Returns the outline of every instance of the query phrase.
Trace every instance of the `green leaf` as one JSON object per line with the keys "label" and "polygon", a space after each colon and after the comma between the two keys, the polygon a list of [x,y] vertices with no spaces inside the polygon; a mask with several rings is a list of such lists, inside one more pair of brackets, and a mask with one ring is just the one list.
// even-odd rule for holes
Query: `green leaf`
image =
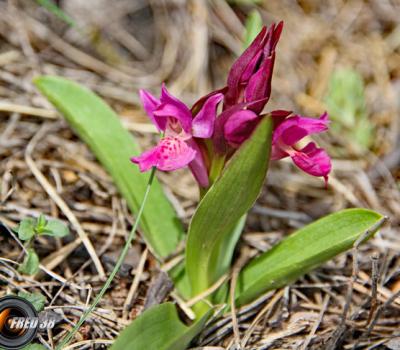
{"label": "green leaf", "polygon": [[185,350],[194,337],[198,335],[203,328],[206,322],[211,315],[211,312],[208,313],[198,321],[189,327],[183,324],[180,320],[177,313],[175,305],[171,303],[166,303],[152,307],[147,310],[136,319],[127,327],[120,334],[110,350],[144,350]]}
{"label": "green leaf", "polygon": [[192,288],[192,295],[194,296],[204,291],[217,281],[228,270],[232,256],[233,249],[229,252],[225,251],[224,247],[231,246],[229,242],[232,238],[232,233],[241,217],[252,207],[259,194],[265,178],[268,167],[271,142],[271,121],[270,117],[265,117],[249,139],[236,152],[226,166],[221,176],[212,186],[202,199],[191,221],[186,250],[186,268]]}
{"label": "green leaf", "polygon": [[312,223],[290,235],[265,253],[251,261],[242,271],[239,276],[237,291],[237,302],[239,306],[250,302],[267,291],[285,286],[316,267],[331,259],[337,255],[353,247],[355,243],[365,232],[369,231],[366,239],[370,238],[383,223],[384,219],[380,214],[366,209],[348,209],[327,216]]}
{"label": "green leaf", "polygon": [[23,261],[18,270],[20,272],[24,274],[31,275],[35,275],[39,270],[39,258],[35,251],[33,249],[29,249]]}
{"label": "green leaf", "polygon": [[250,45],[257,35],[261,30],[263,25],[263,22],[260,14],[258,10],[254,9],[249,14],[246,20],[245,25],[245,33],[243,47],[245,49]]}
{"label": "green leaf", "polygon": [[325,97],[325,101],[332,121],[331,125],[334,131],[345,133],[349,140],[355,140],[357,144],[365,148],[371,144],[373,136],[373,126],[368,117],[366,107],[365,88],[362,76],[356,71],[349,69],[338,69],[332,75],[329,84],[328,92]]}
{"label": "green leaf", "polygon": [[48,221],[41,234],[56,237],[64,237],[70,234],[70,232],[68,226],[63,222],[59,220],[53,219]]}
{"label": "green leaf", "polygon": [[18,236],[20,240],[26,241],[31,239],[35,234],[35,220],[31,218],[26,218],[21,221],[18,228]]}
{"label": "green leaf", "polygon": [[37,312],[41,312],[44,308],[46,300],[46,297],[40,293],[32,293],[22,292],[22,291],[18,293],[18,296],[26,300],[32,304],[36,310]]}
{"label": "green leaf", "polygon": [[[137,213],[143,198],[149,174],[142,174],[130,161],[131,157],[140,153],[139,149],[132,136],[128,131],[124,129],[118,117],[105,102],[88,89],[66,79],[58,77],[44,76],[35,80],[35,84],[39,89],[61,112],[81,139],[86,142],[103,166],[107,169],[121,193],[124,197],[133,213]],[[141,224],[144,236],[150,247],[157,256],[165,257],[174,252],[183,234],[183,229],[171,205],[164,194],[158,181],[154,181],[144,211]]]}

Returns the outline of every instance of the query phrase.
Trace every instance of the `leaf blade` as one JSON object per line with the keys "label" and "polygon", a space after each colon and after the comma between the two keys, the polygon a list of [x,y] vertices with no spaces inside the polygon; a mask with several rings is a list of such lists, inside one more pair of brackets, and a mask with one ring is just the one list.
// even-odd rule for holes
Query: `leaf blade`
{"label": "leaf blade", "polygon": [[52,219],[47,222],[41,235],[45,235],[55,237],[61,238],[66,236],[70,234],[70,232],[68,226],[63,222],[59,220],[55,219]]}
{"label": "leaf blade", "polygon": [[31,218],[26,218],[21,221],[18,227],[18,236],[20,240],[26,241],[31,239],[35,234],[35,221]]}
{"label": "leaf blade", "polygon": [[46,297],[40,293],[36,292],[35,293],[31,293],[20,291],[18,294],[18,296],[26,300],[32,304],[36,310],[38,312],[39,312],[43,311],[46,301]]}
{"label": "leaf blade", "polygon": [[[35,79],[35,84],[38,88],[60,111],[80,138],[88,145],[97,158],[108,171],[122,195],[126,200],[132,212],[137,213],[144,194],[149,174],[142,174],[130,161],[130,157],[139,154],[139,149],[130,133],[124,129],[118,117],[104,101],[88,89],[76,83],[60,77],[43,76]],[[174,252],[183,235],[183,229],[170,203],[166,198],[158,181],[154,181],[142,218],[141,225],[144,237],[155,254],[160,257],[165,257]]]}
{"label": "leaf blade", "polygon": [[209,313],[189,327],[183,324],[179,318],[174,304],[170,303],[166,303],[152,307],[147,310],[136,319],[126,328],[122,331],[113,345],[110,350],[123,350],[127,349],[134,350],[185,350],[193,338],[200,332],[211,313]]}
{"label": "leaf blade", "polygon": [[206,194],[200,203],[193,217],[190,225],[186,249],[186,268],[192,288],[192,296],[197,295],[215,283],[226,271],[226,258],[224,266],[217,263],[221,260],[217,257],[221,251],[220,247],[224,245],[240,219],[251,207],[258,196],[264,181],[268,166],[271,143],[272,124],[270,118],[265,117],[260,123],[250,139],[245,142],[237,151],[227,165],[221,176]]}
{"label": "leaf blade", "polygon": [[[368,230],[378,224],[382,224],[385,219],[382,215],[367,209],[348,209],[324,217],[299,230],[280,242],[271,249],[253,260],[241,271],[238,281],[236,303],[240,306],[256,298],[267,291],[281,287],[288,284],[317,266],[352,247],[355,242]],[[375,233],[371,232],[369,238]]]}
{"label": "leaf blade", "polygon": [[23,261],[18,270],[20,272],[29,275],[35,275],[39,270],[39,258],[35,251],[33,249],[29,249]]}

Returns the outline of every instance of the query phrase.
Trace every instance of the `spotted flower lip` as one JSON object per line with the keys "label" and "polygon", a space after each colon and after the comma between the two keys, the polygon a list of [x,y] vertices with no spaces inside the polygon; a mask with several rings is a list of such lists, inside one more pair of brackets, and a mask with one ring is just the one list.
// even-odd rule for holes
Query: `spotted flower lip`
{"label": "spotted flower lip", "polygon": [[171,95],[163,83],[159,100],[146,90],[140,90],[139,94],[143,105],[146,112],[159,131],[165,135],[156,146],[137,157],[132,157],[131,161],[139,165],[139,169],[143,172],[155,167],[162,171],[170,171],[189,166],[196,179],[202,187],[207,187],[209,183],[208,177],[208,173],[201,147],[197,144],[196,139],[206,139],[211,137],[214,131],[217,106],[223,98],[223,94],[217,93],[209,96],[204,102],[195,117],[191,111],[183,102]]}
{"label": "spotted flower lip", "polygon": [[329,122],[328,114],[324,113],[320,118],[310,118],[298,115],[295,115],[280,122],[273,134],[272,145],[272,151],[271,160],[278,160],[289,156],[297,166],[308,174],[315,176],[323,176],[326,182],[331,169],[331,162],[330,158],[324,149],[318,148],[314,142],[311,142],[301,149],[297,148],[296,144],[306,136],[327,131]]}

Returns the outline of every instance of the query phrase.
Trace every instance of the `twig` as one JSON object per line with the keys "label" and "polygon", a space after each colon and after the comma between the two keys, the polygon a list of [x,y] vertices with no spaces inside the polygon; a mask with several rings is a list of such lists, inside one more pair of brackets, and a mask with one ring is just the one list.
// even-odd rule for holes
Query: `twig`
{"label": "twig", "polygon": [[241,344],[243,348],[247,346],[246,345],[255,329],[262,318],[268,311],[272,309],[272,307],[276,304],[279,299],[281,299],[284,294],[284,289],[282,289],[275,293],[275,294],[269,303],[258,313],[256,317],[251,324],[249,328],[244,336]]}
{"label": "twig", "polygon": [[307,338],[303,344],[301,348],[301,350],[306,350],[308,347],[318,328],[322,321],[324,315],[328,307],[328,306],[330,299],[330,298],[329,294],[326,294],[325,297],[322,307],[317,320],[316,321],[310,333]]}
{"label": "twig", "polygon": [[130,289],[126,298],[126,300],[123,307],[123,319],[128,319],[129,312],[130,306],[131,308],[132,301],[140,282],[140,280],[143,274],[144,268],[148,255],[148,249],[146,248],[142,254],[138,265],[136,269],[135,276]]}
{"label": "twig", "polygon": [[236,311],[236,306],[235,302],[236,300],[235,293],[237,282],[238,277],[241,270],[244,265],[248,259],[248,254],[247,249],[244,249],[241,258],[237,261],[232,270],[232,276],[230,286],[230,304],[231,312],[234,337],[231,343],[227,348],[232,348],[233,342],[235,345],[235,349],[241,349],[241,344],[239,326]]}
{"label": "twig", "polygon": [[218,282],[215,283],[209,288],[203,292],[197,295],[188,301],[187,300],[186,305],[190,307],[203,300],[216,291],[222,284],[226,282],[230,275],[226,274],[225,274],[216,281]]}

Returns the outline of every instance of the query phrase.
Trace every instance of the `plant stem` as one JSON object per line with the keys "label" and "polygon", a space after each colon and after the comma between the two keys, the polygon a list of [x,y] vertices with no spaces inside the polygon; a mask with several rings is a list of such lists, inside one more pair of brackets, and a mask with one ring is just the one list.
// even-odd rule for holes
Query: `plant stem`
{"label": "plant stem", "polygon": [[127,254],[133,240],[145,206],[147,199],[155,174],[156,169],[157,168],[153,167],[149,178],[144,196],[138,213],[136,217],[136,220],[129,235],[124,247],[114,268],[101,290],[94,300],[90,306],[84,313],[81,317],[79,321],[63,340],[56,348],[56,350],[62,350],[72,339],[76,333],[85,321],[89,315],[95,308],[100,301],[111,284],[122,264]]}
{"label": "plant stem", "polygon": [[224,167],[225,163],[225,155],[220,155],[216,154],[213,159],[211,164],[210,175],[209,174],[210,185],[214,183],[217,180],[221,173]]}

